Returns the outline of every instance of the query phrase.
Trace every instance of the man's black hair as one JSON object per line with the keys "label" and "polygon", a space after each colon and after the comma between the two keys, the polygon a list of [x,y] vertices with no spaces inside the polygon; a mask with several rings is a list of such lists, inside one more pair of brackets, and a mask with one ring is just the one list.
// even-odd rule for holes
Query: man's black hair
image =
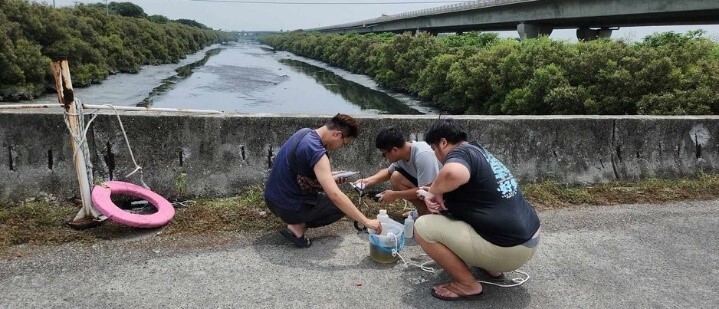
{"label": "man's black hair", "polygon": [[400,129],[395,126],[382,128],[376,138],[375,143],[375,147],[382,150],[389,150],[395,147],[400,148],[404,145],[405,141],[403,134]]}
{"label": "man's black hair", "polygon": [[356,119],[348,115],[344,114],[338,113],[325,124],[329,130],[340,130],[343,134],[345,138],[355,138],[359,135],[360,128],[359,124]]}
{"label": "man's black hair", "polygon": [[467,140],[467,134],[459,123],[453,119],[441,119],[433,123],[427,131],[424,138],[427,143],[437,145],[442,138],[446,139],[448,143],[453,144],[459,143]]}

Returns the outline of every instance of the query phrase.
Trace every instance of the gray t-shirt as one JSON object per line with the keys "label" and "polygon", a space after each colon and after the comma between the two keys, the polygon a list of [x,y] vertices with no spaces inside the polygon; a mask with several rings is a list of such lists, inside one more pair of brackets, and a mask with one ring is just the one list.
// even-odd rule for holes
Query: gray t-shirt
{"label": "gray t-shirt", "polygon": [[420,187],[431,183],[434,181],[438,174],[441,164],[436,158],[434,153],[430,146],[425,142],[411,142],[411,155],[409,161],[400,160],[390,165],[388,169],[391,174],[399,168],[400,168],[416,178]]}

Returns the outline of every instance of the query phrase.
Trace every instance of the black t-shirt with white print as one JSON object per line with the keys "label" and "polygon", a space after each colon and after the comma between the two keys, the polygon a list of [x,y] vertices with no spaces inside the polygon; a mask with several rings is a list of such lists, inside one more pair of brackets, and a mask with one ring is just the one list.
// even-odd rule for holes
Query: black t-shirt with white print
{"label": "black t-shirt with white print", "polygon": [[470,170],[470,180],[453,191],[444,193],[443,197],[447,208],[452,217],[466,222],[471,225],[478,234],[489,242],[501,247],[509,247],[521,244],[532,238],[541,225],[536,212],[523,197],[516,180],[508,169],[494,156],[476,142],[461,144],[447,154],[445,165],[452,162],[460,163]]}

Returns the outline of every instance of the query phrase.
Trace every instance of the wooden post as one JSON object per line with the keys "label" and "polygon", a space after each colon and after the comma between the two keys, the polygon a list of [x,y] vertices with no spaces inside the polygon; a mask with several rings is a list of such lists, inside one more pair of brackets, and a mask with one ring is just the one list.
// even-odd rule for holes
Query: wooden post
{"label": "wooden post", "polygon": [[71,143],[73,151],[73,159],[80,190],[82,202],[82,208],[72,220],[68,220],[67,223],[74,228],[85,228],[98,225],[104,217],[92,207],[90,186],[92,182],[88,175],[91,175],[92,171],[87,169],[85,153],[90,153],[83,151],[82,147],[87,147],[87,143],[79,144],[76,138],[83,138],[83,128],[81,126],[73,90],[68,62],[67,60],[52,62],[52,67],[58,99],[59,103],[64,107],[69,126],[71,137]]}

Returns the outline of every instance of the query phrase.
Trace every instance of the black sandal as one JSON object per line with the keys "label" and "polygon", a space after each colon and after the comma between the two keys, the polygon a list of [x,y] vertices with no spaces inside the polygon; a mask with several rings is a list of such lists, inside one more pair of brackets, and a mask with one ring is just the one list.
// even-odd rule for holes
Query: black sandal
{"label": "black sandal", "polygon": [[288,229],[284,229],[279,231],[279,233],[298,247],[301,248],[306,248],[311,246],[311,242],[303,235],[299,237],[296,237],[293,232]]}

